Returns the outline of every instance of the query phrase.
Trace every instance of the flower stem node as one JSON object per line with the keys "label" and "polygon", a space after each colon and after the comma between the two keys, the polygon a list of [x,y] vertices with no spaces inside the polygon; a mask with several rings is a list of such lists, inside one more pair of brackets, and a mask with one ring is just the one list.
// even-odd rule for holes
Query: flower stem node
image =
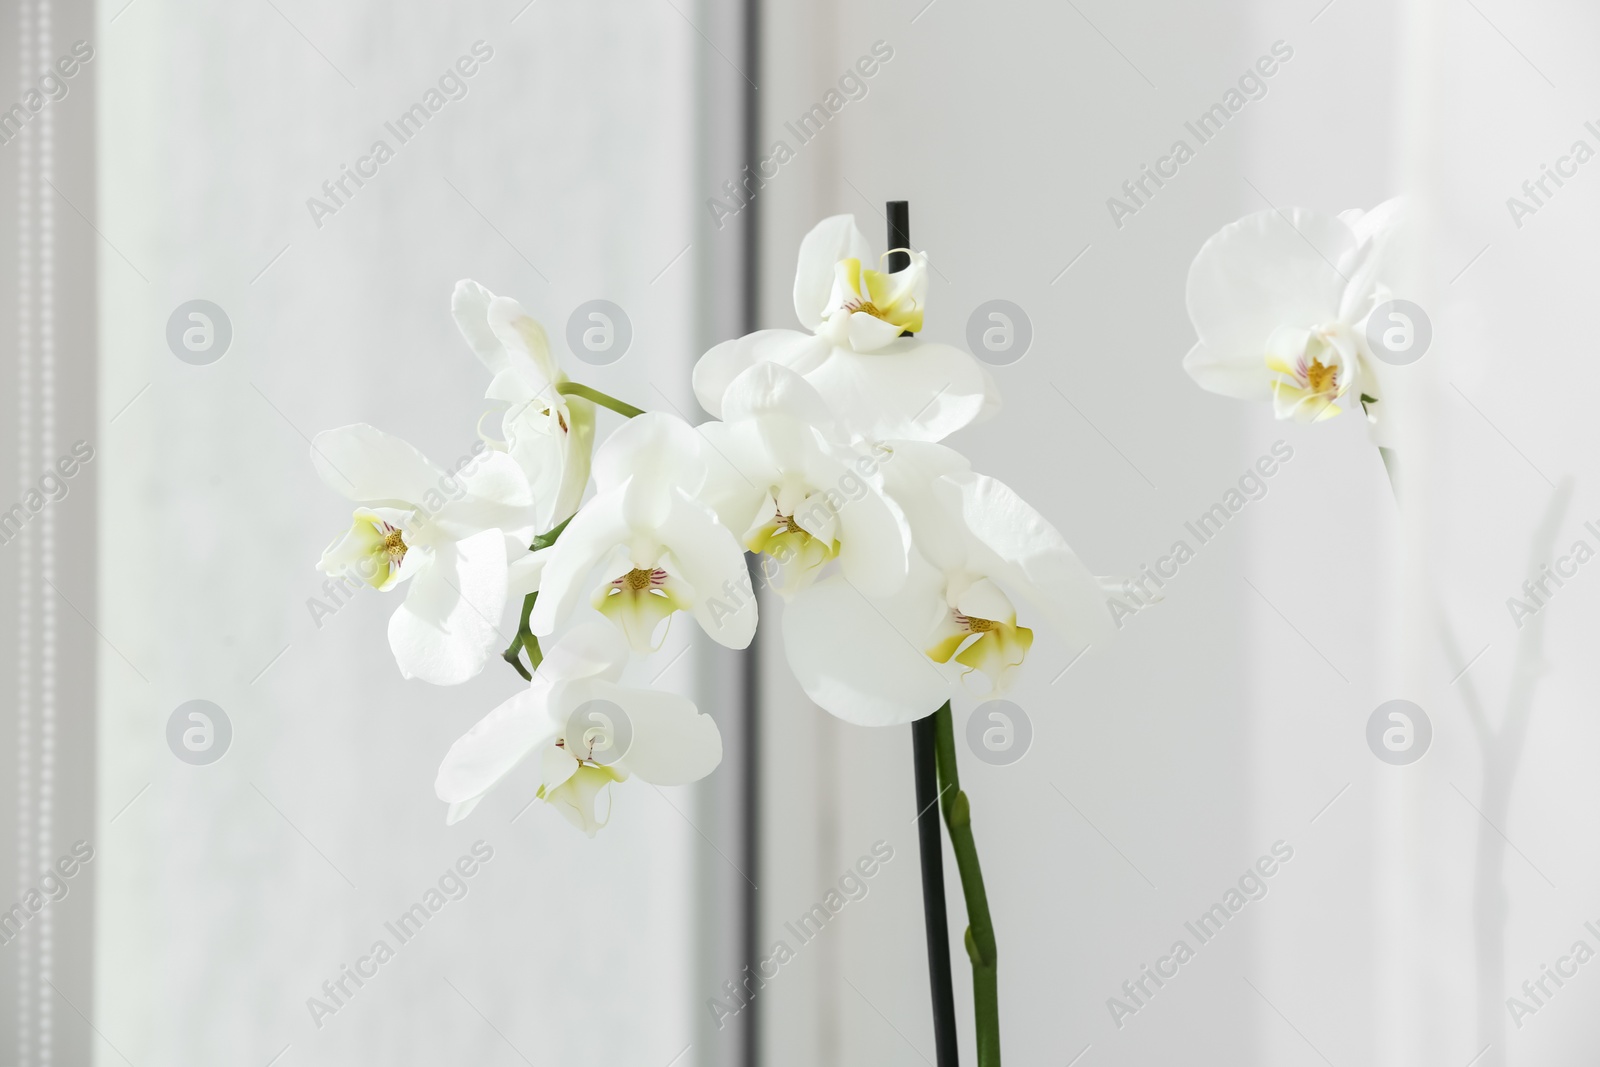
{"label": "flower stem node", "polygon": [[962,828],[970,826],[970,802],[964,791],[958,791],[955,795],[949,810],[947,820],[951,828]]}

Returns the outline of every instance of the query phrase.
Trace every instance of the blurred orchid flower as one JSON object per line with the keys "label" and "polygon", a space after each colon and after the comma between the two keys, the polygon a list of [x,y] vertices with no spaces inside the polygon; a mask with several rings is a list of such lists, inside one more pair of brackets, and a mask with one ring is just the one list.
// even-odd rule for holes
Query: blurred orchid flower
{"label": "blurred orchid flower", "polygon": [[794,305],[799,320],[811,333],[788,330],[763,330],[713,347],[697,362],[693,378],[697,399],[712,416],[723,418],[724,399],[732,382],[751,366],[764,362],[778,363],[805,377],[843,421],[870,439],[938,440],[999,408],[998,392],[986,370],[967,353],[954,347],[900,336],[921,329],[928,284],[926,254],[908,250],[912,263],[904,270],[885,274],[862,265],[870,260],[870,247],[849,214],[824,219],[801,242],[794,289]]}
{"label": "blurred orchid flower", "polygon": [[1184,359],[1184,368],[1206,390],[1242,399],[1272,400],[1277,418],[1307,422],[1324,421],[1341,413],[1340,401],[1359,401],[1373,425],[1381,423],[1384,364],[1373,355],[1365,337],[1365,318],[1389,293],[1382,280],[1391,240],[1400,218],[1401,202],[1392,199],[1370,212],[1351,211],[1334,218],[1303,209],[1261,211],[1226,226],[1204,244],[1191,266],[1187,284],[1187,306],[1199,340]]}
{"label": "blurred orchid flower", "polygon": [[713,639],[730,648],[748,647],[757,624],[754,598],[727,612],[715,611],[716,598],[749,582],[741,546],[712,510],[698,499],[708,477],[701,437],[680,418],[648,412],[630,420],[608,438],[593,457],[597,494],[575,514],[543,565],[540,595],[529,618],[531,631],[540,638],[552,634],[585,596],[621,629],[637,652],[653,651],[660,622],[679,611],[689,611]]}
{"label": "blurred orchid flower", "polygon": [[522,582],[536,580],[537,566],[529,567],[527,545],[533,533],[535,510],[527,480],[519,466],[506,454],[483,449],[453,473],[440,470],[409,444],[363,423],[320,433],[312,445],[312,461],[325,484],[358,503],[350,529],[331,544],[318,563],[319,570],[336,577],[353,571],[374,588],[385,592],[410,579],[408,595],[391,618],[388,630],[390,645],[403,676],[442,685],[458,684],[478,674],[499,637],[497,626],[506,603],[513,564]]}
{"label": "blurred orchid flower", "polygon": [[722,742],[715,722],[684,696],[652,690],[623,687],[617,683],[628,658],[628,648],[612,627],[598,621],[573,628],[549,649],[529,686],[493,710],[452,746],[439,768],[435,793],[450,806],[447,819],[452,824],[466,817],[488,791],[528,757],[536,759],[540,784],[537,795],[592,838],[610,818],[596,815],[597,798],[611,784],[635,776],[654,785],[683,785],[709,774],[722,760]]}
{"label": "blurred orchid flower", "polygon": [[882,458],[844,440],[822,396],[798,374],[778,364],[765,363],[749,368],[731,384],[722,404],[726,421],[709,423],[697,428],[709,446],[706,456],[710,476],[702,496],[751,552],[767,556],[764,566],[780,594],[791,595],[817,578],[825,564],[836,558],[852,583],[874,596],[896,592],[906,577],[910,532],[898,508],[886,498],[878,465]]}
{"label": "blurred orchid flower", "polygon": [[902,508],[912,531],[914,548],[909,575],[903,589],[887,598],[867,598],[842,575],[822,581],[794,598],[784,617],[785,647],[792,670],[811,699],[840,718],[861,725],[891,725],[920,719],[952,696],[951,676],[938,665],[957,663],[963,676],[984,675],[990,697],[1006,692],[1034,642],[1033,630],[1020,622],[1017,600],[1028,619],[1043,619],[1073,643],[1088,643],[1111,633],[1099,582],[1082,564],[1057,530],[1012,490],[993,478],[972,473],[966,460],[953,450],[922,442],[896,442],[884,469],[890,495]]}
{"label": "blurred orchid flower", "polygon": [[560,394],[558,387],[569,380],[551,353],[546,331],[511,298],[499,297],[472,280],[458,281],[452,299],[452,312],[460,332],[493,376],[485,397],[508,405],[501,420],[505,441],[496,443],[510,453],[527,475],[540,508],[538,529],[550,530],[575,512],[588,483],[595,428],[595,409],[590,400]]}

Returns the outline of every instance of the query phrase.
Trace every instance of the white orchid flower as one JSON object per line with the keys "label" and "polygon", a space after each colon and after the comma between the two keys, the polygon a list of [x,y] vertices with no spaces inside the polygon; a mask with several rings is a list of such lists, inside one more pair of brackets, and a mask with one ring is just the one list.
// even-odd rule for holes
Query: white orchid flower
{"label": "white orchid flower", "polygon": [[540,784],[537,795],[591,837],[609,821],[609,803],[604,820],[596,812],[597,797],[610,785],[633,776],[660,786],[692,783],[710,773],[722,760],[722,743],[715,722],[685,697],[655,690],[628,688],[618,684],[629,650],[613,628],[599,621],[574,628],[550,647],[528,687],[493,710],[453,745],[440,766],[435,793],[451,807],[446,819],[452,824],[467,816],[487,792],[528,757],[536,760]]}
{"label": "white orchid flower", "polygon": [[1190,268],[1187,285],[1187,306],[1199,340],[1184,359],[1184,368],[1206,390],[1242,399],[1272,400],[1277,418],[1309,422],[1323,421],[1342,413],[1341,403],[1359,402],[1375,426],[1383,420],[1381,380],[1386,366],[1372,354],[1365,336],[1365,318],[1389,294],[1379,278],[1401,206],[1393,199],[1370,212],[1347,212],[1335,218],[1302,209],[1262,211],[1234,222],[1205,242]]}
{"label": "white orchid flower", "polygon": [[787,656],[793,672],[811,699],[838,717],[860,725],[892,725],[928,715],[953,694],[953,683],[979,674],[988,681],[987,697],[1006,692],[1035,641],[1030,623],[1043,619],[1075,645],[1091,642],[1111,633],[1098,583],[1050,522],[1001,482],[972,472],[963,456],[939,445],[897,441],[884,467],[891,496],[901,504],[913,530],[915,552],[909,577],[900,592],[883,599],[868,598],[841,577],[824,580],[793,599],[786,612],[783,626]]}
{"label": "white orchid flower", "polygon": [[465,681],[479,673],[496,641],[514,564],[521,583],[536,580],[539,561],[530,564],[527,546],[533,534],[535,508],[527,481],[519,466],[505,454],[484,449],[453,473],[440,470],[409,444],[363,423],[320,433],[312,445],[312,461],[327,486],[358,503],[351,528],[328,546],[317,567],[334,577],[354,572],[375,589],[386,591],[410,580],[407,597],[391,618],[388,629],[390,645],[403,676],[447,686]]}
{"label": "white orchid flower", "polygon": [[636,651],[648,652],[657,647],[660,624],[678,611],[689,611],[713,639],[730,648],[748,647],[757,623],[753,597],[733,610],[718,610],[719,597],[748,583],[748,571],[738,541],[698,497],[708,479],[703,440],[685,421],[663,413],[648,413],[636,416],[613,433],[597,451],[593,462],[597,494],[578,511],[549,553],[543,569],[540,594],[528,621],[536,636],[549,636],[585,598],[620,628]]}
{"label": "white orchid flower", "polygon": [[954,347],[901,336],[903,331],[920,331],[927,290],[927,259],[923,253],[910,251],[911,265],[891,275],[867,268],[871,248],[849,214],[824,219],[801,241],[793,301],[799,320],[811,333],[788,330],[764,330],[715,346],[698,361],[692,378],[698,400],[714,417],[724,418],[724,398],[731,383],[751,365],[774,361],[806,377],[845,424],[871,439],[938,440],[998,409],[999,397],[989,373],[969,354]]}
{"label": "white orchid flower", "polygon": [[731,384],[722,404],[726,421],[709,423],[697,428],[710,447],[706,457],[711,476],[702,495],[749,551],[765,556],[763,571],[782,595],[791,595],[815,580],[827,562],[837,558],[847,579],[870,596],[896,592],[906,577],[910,534],[900,510],[885,497],[879,465],[883,457],[844,441],[824,400],[800,375],[777,364],[763,363],[748,369]]}
{"label": "white orchid flower", "polygon": [[574,513],[588,484],[595,427],[595,410],[591,400],[563,395],[557,388],[569,380],[551,353],[546,331],[511,298],[499,297],[472,280],[458,281],[452,299],[452,312],[460,332],[493,376],[485,397],[508,405],[502,420],[503,446],[526,472],[540,507],[539,530],[550,530]]}

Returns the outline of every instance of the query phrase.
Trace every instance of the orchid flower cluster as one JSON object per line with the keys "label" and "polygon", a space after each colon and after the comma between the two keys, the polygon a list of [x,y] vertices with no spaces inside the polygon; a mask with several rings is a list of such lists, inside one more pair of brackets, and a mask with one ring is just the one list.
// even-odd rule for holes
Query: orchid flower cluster
{"label": "orchid flower cluster", "polygon": [[[715,346],[695,366],[692,387],[712,420],[695,427],[673,414],[644,412],[570,379],[553,357],[546,332],[516,301],[464,280],[455,289],[451,310],[463,337],[489,373],[485,395],[500,423],[465,463],[442,471],[404,441],[362,424],[329,431],[313,442],[312,459],[324,481],[357,503],[351,527],[325,551],[318,567],[336,577],[353,571],[376,590],[407,589],[389,624],[389,642],[403,676],[449,686],[475,677],[504,642],[507,607],[521,602],[517,631],[502,655],[528,681],[449,749],[435,786],[452,823],[466,816],[492,787],[525,761],[536,767],[540,797],[591,837],[610,817],[597,814],[599,796],[632,776],[661,786],[698,780],[719,764],[723,750],[715,722],[684,697],[624,683],[628,665],[661,649],[667,630],[684,615],[721,646],[744,649],[756,633],[759,582],[784,604],[783,644],[796,681],[813,702],[850,723],[880,727],[923,718],[962,691],[986,698],[1005,692],[1028,657],[1040,619],[1078,647],[1110,629],[1095,579],[1042,514],[939,441],[997,411],[998,391],[984,367],[961,349],[920,339],[929,277],[926,254],[899,248],[910,264],[893,273],[872,269],[871,249],[850,215],[821,221],[800,244],[794,307],[804,330],[765,330]],[[597,406],[629,417],[596,446]]]}
{"label": "orchid flower cluster", "polygon": [[1386,407],[1388,363],[1374,352],[1366,331],[1370,314],[1392,296],[1388,277],[1403,209],[1400,199],[1391,199],[1371,211],[1350,210],[1333,217],[1302,209],[1260,211],[1228,225],[1207,241],[1190,266],[1186,303],[1199,340],[1184,359],[1185,370],[1207,391],[1243,399],[1272,401],[1276,418],[1308,422],[1327,421],[1358,401],[1380,449],[1391,444],[1392,413]]}

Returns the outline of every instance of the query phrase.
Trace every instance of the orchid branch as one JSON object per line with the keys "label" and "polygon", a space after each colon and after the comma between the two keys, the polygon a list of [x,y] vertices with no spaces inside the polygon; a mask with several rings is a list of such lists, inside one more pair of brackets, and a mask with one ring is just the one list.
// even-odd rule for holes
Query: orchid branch
{"label": "orchid branch", "polygon": [[526,650],[532,670],[537,670],[543,658],[537,639],[529,628],[529,619],[537,597],[537,591],[525,595],[517,632],[509,646],[503,651],[502,656],[526,681],[532,682],[532,672],[521,663],[520,653]]}
{"label": "orchid branch", "polygon": [[623,415],[629,419],[644,413],[644,409],[636,407],[591,387],[575,382],[568,381],[557,384],[557,391],[563,395],[580,397]]}
{"label": "orchid branch", "polygon": [[940,801],[960,874],[969,921],[964,940],[972,964],[979,1067],[1000,1067],[1000,1043],[996,940],[971,824],[969,799],[960,788],[951,707],[948,700],[935,714],[936,753],[941,792]]}
{"label": "orchid branch", "polygon": [[[516,635],[501,656],[527,681],[532,681],[532,671],[536,671],[542,662],[543,656],[537,638],[531,631],[529,624],[530,616],[537,598],[537,591],[525,595]],[[536,536],[530,546],[531,550],[537,552],[554,544],[572,520],[570,516],[550,531]],[[520,654],[525,651],[532,669],[522,664]]]}

